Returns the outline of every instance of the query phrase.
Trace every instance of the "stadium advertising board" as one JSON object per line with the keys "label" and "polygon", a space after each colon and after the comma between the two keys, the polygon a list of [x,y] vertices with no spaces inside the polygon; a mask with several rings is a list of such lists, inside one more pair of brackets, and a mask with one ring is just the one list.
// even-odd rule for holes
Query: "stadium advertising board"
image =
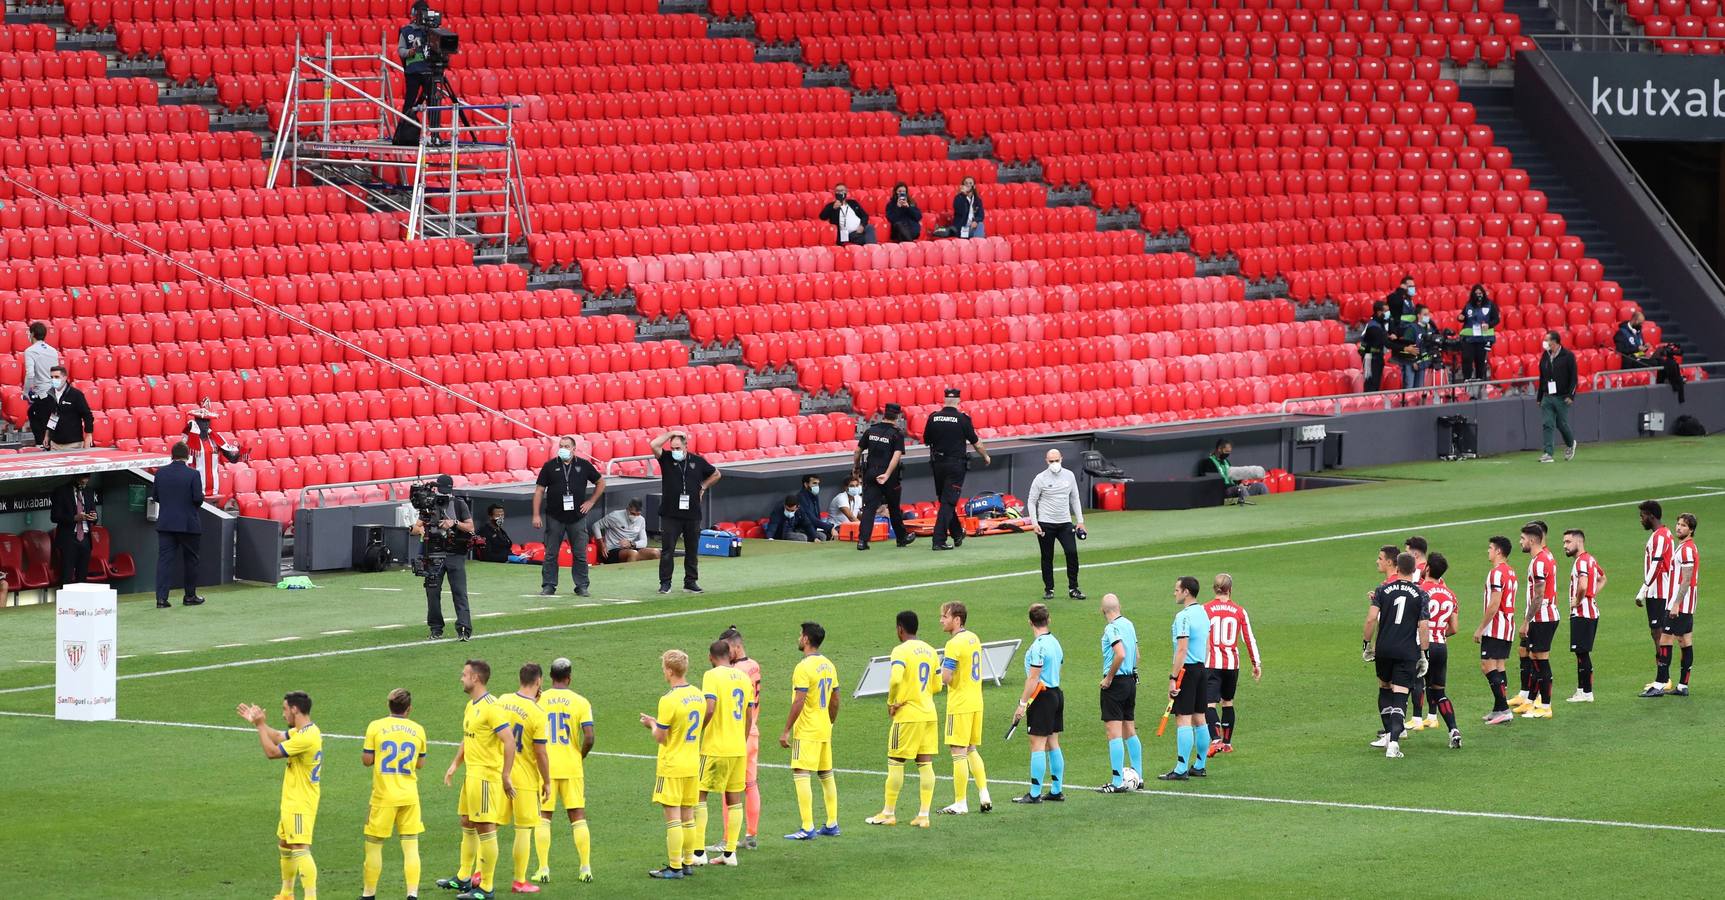
{"label": "stadium advertising board", "polygon": [[1725,141],[1725,70],[1716,57],[1666,54],[1554,52],[1548,54],[1590,113],[1614,139],[1707,142]]}

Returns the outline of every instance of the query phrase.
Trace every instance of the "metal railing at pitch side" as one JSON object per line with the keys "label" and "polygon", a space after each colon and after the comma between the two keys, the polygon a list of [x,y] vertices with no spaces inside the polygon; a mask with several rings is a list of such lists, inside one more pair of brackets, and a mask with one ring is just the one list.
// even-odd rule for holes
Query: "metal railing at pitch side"
{"label": "metal railing at pitch side", "polygon": [[[1283,414],[1298,412],[1294,407],[1301,404],[1312,405],[1330,404],[1332,416],[1375,406],[1386,409],[1416,405],[1440,405],[1448,403],[1466,403],[1534,393],[1539,379],[1533,377],[1455,382],[1442,385],[1295,398],[1283,400],[1280,409]],[[1371,400],[1373,404],[1352,404],[1351,409],[1342,408],[1346,401]],[[1495,394],[1490,393],[1491,388],[1498,388]]]}
{"label": "metal railing at pitch side", "polygon": [[[1596,391],[1604,389],[1645,387],[1652,386],[1660,370],[1660,366],[1644,366],[1640,367],[1606,370],[1594,373],[1590,380],[1591,389]],[[1725,362],[1682,363],[1679,368],[1686,373],[1692,370],[1697,370],[1708,373],[1725,371]],[[1644,379],[1646,383],[1634,383]]]}

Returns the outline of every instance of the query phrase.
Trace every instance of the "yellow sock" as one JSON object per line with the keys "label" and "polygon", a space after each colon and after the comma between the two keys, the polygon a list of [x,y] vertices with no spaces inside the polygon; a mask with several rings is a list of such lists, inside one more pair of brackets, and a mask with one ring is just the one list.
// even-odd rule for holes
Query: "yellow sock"
{"label": "yellow sock", "polygon": [[409,896],[417,896],[421,873],[421,864],[419,848],[419,842],[417,836],[402,836],[401,841],[401,846],[403,857],[403,872],[406,889]]}
{"label": "yellow sock", "polygon": [[548,871],[552,839],[551,834],[551,822],[546,819],[541,819],[540,823],[534,829],[534,843],[537,849],[540,871]]}
{"label": "yellow sock", "polygon": [[670,868],[682,868],[682,853],[683,841],[680,821],[671,820],[666,822],[666,842],[667,856]]}
{"label": "yellow sock", "polygon": [[986,796],[988,789],[986,771],[983,760],[978,751],[973,750],[968,755],[970,776],[976,785],[980,796]]}
{"label": "yellow sock", "polygon": [[937,778],[934,765],[932,761],[918,763],[920,815],[925,817],[929,814],[935,793],[935,787]]}
{"label": "yellow sock", "polygon": [[532,846],[534,827],[519,827],[515,828],[515,836],[512,846],[513,882],[525,882],[527,878],[527,870],[531,860]]}
{"label": "yellow sock", "polygon": [[279,848],[280,860],[280,871],[282,883],[280,894],[293,894],[297,868],[297,864],[292,850],[285,848]]}
{"label": "yellow sock", "polygon": [[477,855],[480,877],[480,887],[488,893],[493,890],[495,870],[499,859],[498,833],[494,830],[478,834],[478,850]]}
{"label": "yellow sock", "polygon": [[297,873],[306,899],[315,898],[317,893],[317,867],[309,849],[294,851]]}
{"label": "yellow sock", "polygon": [[696,828],[694,819],[690,817],[683,820],[682,827],[685,864],[692,864],[697,860],[696,851],[701,849],[701,838]]}
{"label": "yellow sock", "polygon": [[967,804],[969,773],[969,761],[967,756],[954,755],[952,776],[954,785],[955,804]]}
{"label": "yellow sock", "polygon": [[478,856],[478,832],[474,827],[462,827],[462,834],[460,850],[460,861],[457,873],[457,879],[468,879],[476,869]]}
{"label": "yellow sock", "polygon": [[696,850],[704,857],[708,830],[709,811],[707,803],[703,801],[696,807],[695,818],[695,827],[697,834]]}
{"label": "yellow sock", "polygon": [[889,760],[887,779],[886,777],[883,812],[889,813],[893,812],[904,782],[904,762],[899,760]]}
{"label": "yellow sock", "polygon": [[830,827],[838,826],[838,792],[836,784],[836,773],[828,771],[820,774],[823,793],[823,797],[827,815],[826,825]]}
{"label": "yellow sock", "polygon": [[585,818],[572,823],[573,840],[579,859],[580,865],[583,869],[590,867],[590,837],[588,824]]}
{"label": "yellow sock", "polygon": [[368,897],[375,896],[377,885],[381,875],[383,863],[382,859],[383,841],[372,837],[368,836],[364,838],[364,856],[362,872],[362,894]]}
{"label": "yellow sock", "polygon": [[725,837],[725,852],[735,853],[739,838],[742,830],[744,817],[744,807],[742,803],[726,806],[726,816],[724,825]]}
{"label": "yellow sock", "polygon": [[812,788],[810,784],[810,775],[806,773],[793,773],[793,780],[797,798],[801,829],[807,831],[813,829],[813,807]]}

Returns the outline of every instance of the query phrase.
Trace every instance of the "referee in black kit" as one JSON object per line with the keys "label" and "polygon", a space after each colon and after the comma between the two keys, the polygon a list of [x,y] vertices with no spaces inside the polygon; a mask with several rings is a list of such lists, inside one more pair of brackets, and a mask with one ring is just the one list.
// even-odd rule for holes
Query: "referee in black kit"
{"label": "referee in black kit", "polygon": [[899,547],[914,543],[915,537],[907,532],[901,507],[902,463],[905,450],[902,409],[897,403],[888,403],[883,407],[881,418],[860,436],[853,466],[863,485],[863,502],[858,531],[857,550],[868,550],[875,517],[882,503],[887,504],[889,520]]}
{"label": "referee in black kit", "polygon": [[1404,552],[1397,556],[1395,576],[1373,592],[1363,630],[1362,659],[1375,662],[1378,684],[1378,702],[1384,734],[1371,745],[1384,747],[1386,758],[1402,758],[1399,740],[1404,733],[1405,709],[1413,681],[1427,674],[1430,639],[1428,595],[1413,581],[1416,561],[1412,554]]}
{"label": "referee in black kit", "polygon": [[967,446],[974,446],[985,467],[991,463],[991,458],[978,437],[971,418],[958,409],[961,393],[958,387],[947,387],[944,393],[945,405],[930,415],[924,425],[923,439],[929,448],[935,491],[939,508],[932,538],[932,551],[945,551],[962,545],[965,535],[959,520],[957,506],[968,467]]}

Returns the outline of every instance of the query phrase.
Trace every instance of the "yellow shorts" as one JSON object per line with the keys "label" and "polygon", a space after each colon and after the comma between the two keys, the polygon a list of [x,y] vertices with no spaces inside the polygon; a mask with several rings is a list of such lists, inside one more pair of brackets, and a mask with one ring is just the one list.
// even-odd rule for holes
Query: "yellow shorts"
{"label": "yellow shorts", "polygon": [[964,747],[979,746],[982,740],[982,714],[978,712],[968,713],[949,714],[946,719],[945,732],[945,741],[947,745],[955,747]]}
{"label": "yellow shorts", "polygon": [[312,844],[316,815],[316,810],[292,809],[283,808],[280,812],[278,823],[278,840],[285,844],[296,845],[308,845]]}
{"label": "yellow shorts", "polygon": [[378,839],[386,839],[397,833],[404,836],[411,836],[423,833],[424,829],[420,804],[416,802],[408,805],[382,805],[372,804],[369,809],[367,821],[364,831],[366,836]]}
{"label": "yellow shorts", "polygon": [[521,779],[514,779],[515,797],[509,801],[512,822],[517,827],[535,827],[541,820],[540,812],[542,805],[539,780],[535,775],[530,782],[525,782]]}
{"label": "yellow shorts", "polygon": [[937,751],[937,723],[931,721],[917,722],[894,723],[889,727],[888,754],[889,759],[909,760],[921,755],[934,755]]}
{"label": "yellow shorts", "polygon": [[656,778],[652,802],[669,807],[693,807],[699,804],[699,780],[696,776],[676,777],[667,777],[661,776]]}
{"label": "yellow shorts", "polygon": [[509,818],[510,804],[504,792],[500,772],[469,770],[465,776],[458,804],[458,813],[473,823],[504,824]]}
{"label": "yellow shorts", "polygon": [[746,757],[709,757],[705,760],[699,789],[708,792],[742,793],[746,788]]}
{"label": "yellow shorts", "polygon": [[585,809],[584,777],[552,779],[550,796],[542,802],[540,808],[543,813],[552,813],[560,801],[566,810]]}
{"label": "yellow shorts", "polygon": [[791,768],[799,770],[817,772],[826,771],[832,769],[831,741],[817,741],[797,739],[791,740]]}

